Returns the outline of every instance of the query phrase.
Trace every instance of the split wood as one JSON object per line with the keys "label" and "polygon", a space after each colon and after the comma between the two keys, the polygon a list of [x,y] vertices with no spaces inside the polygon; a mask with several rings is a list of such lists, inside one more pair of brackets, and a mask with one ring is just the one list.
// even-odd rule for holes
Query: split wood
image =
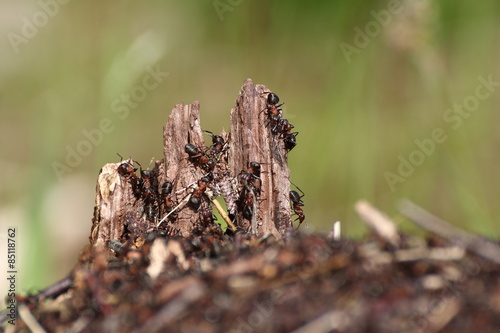
{"label": "split wood", "polygon": [[[188,143],[203,149],[211,144],[211,140],[205,135],[208,143],[206,145],[200,123],[200,102],[188,104],[178,103],[173,109],[163,130],[163,148],[164,158],[156,162],[154,167],[151,171],[155,178],[154,183],[160,193],[162,183],[169,180],[173,185],[171,198],[177,207],[170,216],[160,210],[158,219],[155,224],[145,218],[141,201],[134,196],[131,182],[116,171],[122,162],[133,164],[133,160],[105,164],[98,177],[96,192],[96,203],[90,239],[92,245],[104,245],[113,240],[124,241],[132,234],[139,234],[159,228],[174,228],[183,236],[189,235],[193,229],[202,224],[202,218],[199,212],[188,206],[188,198],[197,187],[197,181],[208,172],[188,158],[185,147]],[[246,79],[230,113],[230,132],[220,134],[226,142],[224,151],[218,158],[218,162],[213,172],[213,180],[209,186],[201,208],[210,207],[210,202],[224,199],[229,208],[239,196],[238,190],[241,186],[237,176],[244,170],[248,170],[250,161],[261,163],[261,195],[252,203],[253,213],[250,219],[245,218],[241,208],[235,210],[233,220],[228,222],[229,227],[240,228],[259,236],[270,234],[279,239],[287,229],[292,228],[291,211],[289,197],[290,185],[287,155],[283,141],[279,136],[271,133],[268,118],[265,111],[268,89],[263,85],[255,85],[251,79]],[[216,204],[217,208],[220,212],[222,205]]]}

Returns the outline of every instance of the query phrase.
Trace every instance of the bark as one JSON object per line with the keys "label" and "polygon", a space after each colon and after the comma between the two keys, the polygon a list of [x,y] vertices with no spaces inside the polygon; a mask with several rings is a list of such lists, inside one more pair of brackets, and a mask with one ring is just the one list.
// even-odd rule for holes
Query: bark
{"label": "bark", "polygon": [[98,246],[106,245],[111,240],[121,240],[125,233],[126,226],[130,224],[132,228],[137,222],[141,222],[138,210],[140,203],[134,196],[131,183],[119,175],[118,168],[122,163],[128,163],[133,166],[134,161],[130,159],[119,163],[108,163],[101,169],[97,180],[95,205],[90,238],[90,244]]}
{"label": "bark", "polygon": [[[229,135],[223,131],[219,135],[224,139],[224,145],[220,152],[214,152],[210,138],[205,145],[203,130],[200,125],[200,102],[188,104],[177,104],[173,109],[163,130],[163,160],[157,161],[151,171],[155,200],[148,208],[145,204],[146,200],[138,194],[133,179],[140,178],[140,173],[128,176],[120,175],[118,169],[121,163],[128,163],[134,165],[132,160],[106,164],[99,174],[96,193],[96,203],[90,240],[92,245],[104,245],[111,241],[124,241],[133,236],[143,236],[146,232],[157,229],[186,236],[192,233],[195,228],[207,226],[203,219],[203,212],[211,211],[216,195],[223,196],[233,221],[228,221],[228,225],[237,227],[259,236],[267,234],[280,238],[288,228],[292,228],[289,195],[290,185],[286,151],[281,137],[271,132],[269,121],[265,112],[267,94],[268,90],[265,86],[253,84],[252,80],[247,78],[231,111],[231,126]],[[244,193],[249,188],[241,176],[245,172],[249,172],[249,162],[258,162],[261,166],[260,180],[255,177],[251,178],[252,183],[260,182],[261,189],[260,194],[252,191],[253,197],[245,201]],[[214,167],[209,167],[197,157],[192,159],[185,151],[186,144],[191,144],[214,163]],[[171,203],[171,211],[169,215],[161,195],[162,184],[166,181],[172,182],[172,192],[168,197]],[[205,191],[198,191],[198,180],[208,175],[211,180]],[[196,194],[201,200],[200,208],[194,207],[189,200]],[[251,209],[251,217],[243,213],[243,209]],[[220,211],[220,204],[215,207]]]}
{"label": "bark", "polygon": [[[266,108],[266,93],[270,91],[263,85],[256,85],[248,78],[244,84],[236,101],[235,105],[231,111],[231,134],[229,156],[229,168],[234,176],[247,169],[249,162],[257,162],[262,164],[261,178],[262,184],[262,192],[257,204],[258,217],[257,235],[269,233],[278,236],[279,234],[283,235],[286,229],[291,227],[289,195],[290,185],[287,161],[287,154],[283,145],[283,141],[271,133],[265,112],[260,112]],[[252,223],[243,217],[240,210],[237,215],[238,224],[245,227]]]}
{"label": "bark", "polygon": [[[198,101],[188,105],[181,103],[176,105],[173,109],[166,124],[163,129],[164,175],[160,182],[160,184],[167,180],[173,182],[172,199],[174,204],[178,205],[187,200],[190,193],[196,186],[196,182],[206,174],[206,172],[189,161],[188,155],[185,151],[186,144],[192,144],[197,147],[204,147],[205,145],[199,119],[200,113],[200,105]],[[195,226],[200,224],[200,214],[193,210],[186,203],[177,210],[168,221],[183,233],[190,233]],[[207,206],[207,202],[202,202],[202,208]]]}

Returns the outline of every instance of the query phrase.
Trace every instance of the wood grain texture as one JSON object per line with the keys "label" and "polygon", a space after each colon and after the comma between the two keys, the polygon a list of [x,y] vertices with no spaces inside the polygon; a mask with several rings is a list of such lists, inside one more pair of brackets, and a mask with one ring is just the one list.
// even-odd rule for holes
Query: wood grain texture
{"label": "wood grain texture", "polygon": [[[247,79],[242,88],[231,112],[231,118],[229,160],[229,169],[233,175],[237,175],[243,170],[247,170],[250,162],[262,163],[261,179],[262,183],[262,192],[258,202],[257,216],[258,220],[257,235],[269,233],[277,237],[284,234],[285,230],[291,226],[289,195],[290,185],[286,153],[282,140],[271,133],[265,112],[260,112],[266,108],[266,93],[270,91],[263,85],[255,85],[251,79]],[[250,228],[251,221],[243,217],[241,211],[237,215],[237,224],[245,228]]]}
{"label": "wood grain texture", "polygon": [[[203,226],[202,211],[212,211],[212,201],[216,196],[223,197],[237,227],[258,236],[270,234],[279,239],[292,226],[289,196],[290,185],[287,155],[282,138],[271,132],[269,121],[265,109],[268,89],[263,85],[256,85],[247,78],[230,113],[230,134],[223,131],[219,134],[224,140],[224,149],[214,154],[209,136],[206,144],[200,121],[200,103],[178,104],[173,108],[163,129],[163,160],[156,161],[151,171],[156,197],[153,207],[156,215],[153,220],[146,215],[145,200],[136,194],[129,178],[119,174],[116,169],[124,162],[134,165],[132,159],[118,163],[105,164],[99,175],[96,193],[96,203],[90,240],[92,245],[103,245],[112,240],[124,241],[129,236],[140,236],[157,228],[173,230],[184,236],[191,234],[195,228]],[[241,178],[242,172],[248,172],[250,162],[257,162],[261,164],[260,179],[251,178],[261,184],[260,195],[256,193],[251,203],[251,217],[243,213],[244,206],[242,197],[246,184]],[[171,181],[173,186],[170,198],[175,206],[174,213],[168,216],[161,200],[161,186],[166,181]],[[198,187],[198,180],[208,175],[211,180],[206,190],[201,196],[201,204],[198,210],[190,204],[189,200]],[[189,157],[185,150],[186,144],[192,144],[209,157],[214,164],[212,168]]]}

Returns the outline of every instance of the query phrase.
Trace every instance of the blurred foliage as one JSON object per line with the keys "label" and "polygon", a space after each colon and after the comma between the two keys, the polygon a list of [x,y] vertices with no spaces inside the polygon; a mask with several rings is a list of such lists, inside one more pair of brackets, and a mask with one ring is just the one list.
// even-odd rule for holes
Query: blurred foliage
{"label": "blurred foliage", "polygon": [[[454,129],[442,119],[446,111],[475,93],[479,76],[500,82],[500,73],[496,63],[498,52],[500,2],[485,0],[480,5],[466,0],[406,0],[383,27],[373,15],[388,10],[389,1],[278,1],[250,0],[114,2],[90,1],[59,4],[56,11],[26,43],[19,44],[17,54],[11,42],[12,33],[22,35],[23,26],[43,9],[39,3],[55,4],[55,0],[11,2],[0,1],[1,24],[0,99],[2,146],[0,161],[3,173],[0,195],[2,206],[21,204],[27,225],[23,230],[30,240],[25,285],[41,287],[54,281],[50,275],[51,253],[62,250],[47,244],[46,237],[50,231],[41,213],[47,190],[60,182],[52,166],[54,161],[65,163],[68,147],[75,149],[85,137],[81,132],[99,128],[102,119],[109,118],[114,127],[62,180],[76,174],[85,174],[94,179],[102,164],[119,161],[115,153],[133,157],[146,166],[152,157],[161,158],[161,131],[172,107],[179,102],[201,101],[203,128],[216,132],[229,124],[229,113],[242,83],[248,77],[277,93],[284,102],[285,115],[300,133],[297,146],[289,155],[292,181],[305,192],[307,231],[328,231],[335,220],[341,220],[344,236],[360,236],[366,231],[351,207],[358,199],[366,199],[400,221],[403,229],[413,228],[396,214],[397,199],[406,197],[463,228],[495,238],[500,234],[500,228],[495,224],[500,208],[495,204],[500,180],[495,171],[499,160],[495,152],[500,136],[495,129],[500,116],[494,111],[500,95],[496,90]],[[406,159],[418,148],[414,141],[429,139],[434,128],[442,128],[447,136],[404,181],[396,183],[393,192],[385,179],[385,172],[398,173],[400,155]],[[113,104],[142,83],[148,66],[168,73],[167,77],[121,120]],[[347,59],[340,46],[343,42],[355,47],[358,31],[374,28],[370,41]],[[85,207],[89,217],[89,231],[92,202]]]}

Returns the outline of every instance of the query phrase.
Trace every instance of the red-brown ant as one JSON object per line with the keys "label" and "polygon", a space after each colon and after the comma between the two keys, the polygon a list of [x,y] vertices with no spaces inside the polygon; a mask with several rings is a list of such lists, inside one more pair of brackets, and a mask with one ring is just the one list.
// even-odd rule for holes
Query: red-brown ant
{"label": "red-brown ant", "polygon": [[261,181],[260,177],[261,171],[261,163],[255,162],[250,162],[249,167],[247,171],[241,171],[238,177],[243,185],[245,190],[247,189],[255,192],[256,196],[260,196],[261,186]]}
{"label": "red-brown ant", "polygon": [[243,207],[243,217],[247,219],[251,219],[253,215],[254,191],[247,189],[244,190]]}
{"label": "red-brown ant", "polygon": [[197,147],[189,143],[185,145],[185,151],[189,156],[189,158],[197,163],[202,164],[204,164],[208,162],[208,158],[204,152],[202,151]]}
{"label": "red-brown ant", "polygon": [[282,116],[281,109],[278,108],[284,104],[279,104],[279,97],[275,94],[271,92],[263,92],[268,94],[266,102],[266,107],[263,111],[265,110],[271,124],[271,132],[274,134],[279,134],[283,138],[285,149],[290,152],[297,144],[296,137],[299,133],[297,132],[290,132],[294,127],[287,119],[283,119]]}
{"label": "red-brown ant", "polygon": [[162,186],[160,195],[161,195],[162,202],[164,206],[166,214],[167,213],[171,211],[173,206],[173,202],[170,195],[172,191],[173,187],[173,183],[169,181],[165,181]]}
{"label": "red-brown ant", "polygon": [[156,189],[157,185],[155,183],[156,180],[151,170],[143,170],[140,163],[136,162],[140,167],[140,176],[141,174],[140,183],[140,194],[142,198],[145,205],[158,201],[158,193]]}
{"label": "red-brown ant", "polygon": [[202,199],[202,195],[204,194],[209,182],[210,182],[210,178],[208,177],[202,177],[198,182],[198,187],[192,194],[189,200],[189,203],[193,209],[198,210],[201,204]]}
{"label": "red-brown ant", "polygon": [[282,118],[280,119],[279,119],[275,126],[272,129],[272,133],[275,134],[280,134],[283,136],[284,136],[291,131],[294,127],[287,119]]}
{"label": "red-brown ant", "polygon": [[260,195],[261,187],[261,181],[260,177],[261,173],[261,163],[255,162],[250,162],[247,171],[241,171],[238,177],[242,184],[243,188],[240,194],[239,202],[243,213],[243,217],[247,219],[251,219],[254,213],[254,206],[255,202]]}
{"label": "red-brown ant", "polygon": [[120,175],[126,178],[133,178],[138,176],[134,173],[137,171],[137,168],[133,167],[129,162],[124,162],[120,164],[117,170]]}
{"label": "red-brown ant", "polygon": [[275,94],[271,92],[265,92],[262,94],[268,94],[266,101],[266,108],[261,112],[264,112],[264,110],[274,127],[281,117],[282,113],[281,112],[282,110],[278,108],[284,104],[285,103],[279,104],[279,97]]}
{"label": "red-brown ant", "polygon": [[223,138],[223,137],[219,135],[215,135],[213,132],[206,130],[203,131],[207,133],[211,136],[212,140],[212,144],[209,149],[210,149],[210,155],[213,157],[223,152],[224,146],[226,143]]}
{"label": "red-brown ant", "polygon": [[157,208],[154,204],[154,201],[148,201],[144,206],[144,214],[146,215],[146,219],[151,222],[156,222],[157,212]]}
{"label": "red-brown ant", "polygon": [[209,207],[205,207],[200,210],[200,214],[203,222],[205,226],[209,226],[210,224],[215,223],[213,222],[218,219],[216,217],[213,213],[211,208]]}
{"label": "red-brown ant", "polygon": [[[135,172],[138,170],[129,162],[123,162],[118,166],[117,170],[120,175],[125,178],[131,183],[133,192],[135,197],[138,198],[141,196],[142,188],[142,179],[138,177],[137,176]],[[117,154],[121,159],[122,162],[123,158],[121,155]]]}
{"label": "red-brown ant", "polygon": [[285,134],[283,139],[284,143],[284,146],[287,151],[291,151],[297,144],[296,137],[299,133],[300,132],[295,132],[289,133],[289,132]]}
{"label": "red-brown ant", "polygon": [[294,211],[297,216],[297,220],[299,220],[299,224],[297,227],[297,230],[305,219],[305,215],[303,211],[304,202],[302,201],[302,197],[306,196],[305,195],[304,193],[299,187],[295,186],[301,193],[301,195],[296,191],[295,190],[291,190],[289,194],[292,206]]}
{"label": "red-brown ant", "polygon": [[[140,163],[136,162],[140,167],[141,178],[136,175],[137,169],[129,162],[124,162],[119,165],[117,170],[120,175],[130,181],[134,195],[137,199],[142,198],[144,206],[144,214],[146,215],[146,219],[153,222],[155,220],[157,213],[157,193],[153,184],[153,176],[151,170],[143,170]],[[124,159],[118,154],[122,160]]]}
{"label": "red-brown ant", "polygon": [[215,162],[214,160],[209,158],[201,149],[189,143],[185,145],[185,152],[189,155],[189,159],[195,164],[200,166],[206,170],[208,171],[212,171],[215,166]]}
{"label": "red-brown ant", "polygon": [[241,171],[239,176],[240,180],[244,181],[245,182],[249,182],[253,179],[260,179],[261,167],[262,163],[254,162],[249,162],[249,167],[247,171]]}
{"label": "red-brown ant", "polygon": [[261,164],[263,163],[254,162],[250,162],[249,165],[249,170],[252,174],[253,177],[258,179],[260,178],[261,168]]}
{"label": "red-brown ant", "polygon": [[152,174],[150,170],[142,170],[142,166],[141,168],[140,173],[142,179],[143,187],[144,188],[152,188]]}

